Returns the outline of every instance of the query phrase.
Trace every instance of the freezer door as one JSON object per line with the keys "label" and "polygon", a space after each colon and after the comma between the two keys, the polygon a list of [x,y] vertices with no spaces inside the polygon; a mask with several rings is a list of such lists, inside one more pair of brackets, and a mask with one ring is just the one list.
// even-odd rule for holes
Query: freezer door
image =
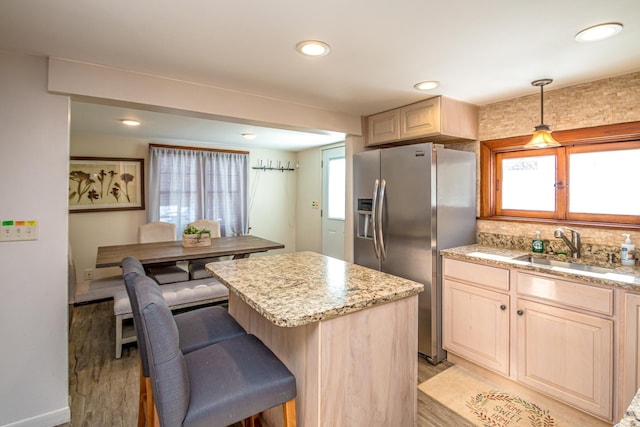
{"label": "freezer door", "polygon": [[382,271],[426,284],[431,280],[431,170],[431,143],[383,149],[381,155],[381,180],[386,186],[381,217],[385,257],[382,262]]}
{"label": "freezer door", "polygon": [[419,294],[418,331],[418,351],[426,356],[437,358],[438,349],[437,332],[438,326],[434,269],[435,249],[435,186],[432,163],[433,144],[419,144],[384,150],[381,157],[381,178],[387,184],[382,216],[382,226],[386,257],[382,263],[382,271],[419,282],[424,284],[424,291]]}
{"label": "freezer door", "polygon": [[380,174],[380,149],[354,154],[354,174],[353,178],[354,184],[354,192],[353,196],[354,202],[354,263],[380,271],[380,261],[374,248],[373,231],[374,233],[373,213],[374,205],[373,205],[375,182],[379,182]]}

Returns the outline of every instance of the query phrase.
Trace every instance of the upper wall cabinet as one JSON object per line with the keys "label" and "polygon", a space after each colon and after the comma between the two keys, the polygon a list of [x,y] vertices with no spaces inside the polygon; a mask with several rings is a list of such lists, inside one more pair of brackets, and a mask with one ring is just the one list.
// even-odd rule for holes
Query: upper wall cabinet
{"label": "upper wall cabinet", "polygon": [[470,104],[440,96],[366,117],[366,145],[370,146],[405,141],[427,139],[434,142],[440,142],[456,140],[478,140],[478,107]]}

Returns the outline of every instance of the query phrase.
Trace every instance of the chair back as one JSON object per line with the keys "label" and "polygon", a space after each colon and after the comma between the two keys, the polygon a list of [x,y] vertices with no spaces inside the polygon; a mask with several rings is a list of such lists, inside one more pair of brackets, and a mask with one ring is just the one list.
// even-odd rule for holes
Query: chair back
{"label": "chair back", "polygon": [[121,263],[123,274],[123,278],[126,280],[127,275],[132,274],[136,274],[142,276],[146,275],[144,268],[138,259],[134,257],[128,256],[122,259]]}
{"label": "chair back", "polygon": [[177,239],[176,232],[176,228],[175,224],[163,222],[153,222],[145,224],[139,226],[139,243],[148,243],[170,241],[174,241]]}
{"label": "chair back", "polygon": [[[133,315],[134,326],[136,334],[143,376],[148,378],[150,376],[148,358],[144,335],[141,324],[139,306],[135,290],[135,282],[138,277],[146,277],[142,264],[135,257],[125,257],[122,261],[123,276]],[[156,282],[152,281],[153,283],[146,283],[146,286],[152,287],[158,289],[149,290],[161,296],[163,296]]]}
{"label": "chair back", "polygon": [[138,276],[135,281],[135,289],[140,315],[140,321],[145,339],[150,371],[151,386],[161,426],[181,426],[187,413],[190,397],[190,384],[185,359],[179,347],[179,333],[171,311],[163,298],[155,293],[152,279],[145,276]]}
{"label": "chair back", "polygon": [[211,238],[217,238],[221,237],[220,228],[220,222],[206,219],[200,219],[188,224],[189,226],[193,226],[199,229],[205,229],[211,231]]}

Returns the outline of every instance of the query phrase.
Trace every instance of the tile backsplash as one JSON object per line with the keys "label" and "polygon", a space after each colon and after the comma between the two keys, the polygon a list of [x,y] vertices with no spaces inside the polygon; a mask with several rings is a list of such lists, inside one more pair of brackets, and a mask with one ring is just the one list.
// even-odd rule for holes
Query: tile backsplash
{"label": "tile backsplash", "polygon": [[[568,252],[568,248],[562,240],[554,237],[554,231],[560,225],[548,225],[494,221],[477,221],[477,242],[489,246],[531,251],[531,243],[537,230],[541,232],[541,237],[545,242],[545,253],[551,248],[555,252]],[[640,247],[640,232],[591,228],[572,227],[580,233],[581,239],[581,257],[585,262],[606,263],[608,259],[608,253],[614,253],[614,263],[620,263],[620,246],[624,239],[621,233],[631,233],[631,240]],[[566,228],[562,227],[567,235],[571,235]]]}

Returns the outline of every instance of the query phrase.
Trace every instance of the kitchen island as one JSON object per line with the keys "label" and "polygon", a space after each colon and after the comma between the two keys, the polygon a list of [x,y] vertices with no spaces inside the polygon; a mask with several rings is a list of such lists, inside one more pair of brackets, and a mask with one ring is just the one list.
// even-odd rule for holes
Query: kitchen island
{"label": "kitchen island", "polygon": [[[229,288],[229,311],[248,332],[256,335],[283,361],[296,377],[298,394],[296,404],[298,425],[307,427],[349,425],[386,426],[415,426],[417,398],[417,353],[418,293],[424,289],[422,284],[311,252],[298,252],[242,260],[207,263],[207,269]],[[281,413],[277,408],[262,414],[269,425],[281,425]]]}

